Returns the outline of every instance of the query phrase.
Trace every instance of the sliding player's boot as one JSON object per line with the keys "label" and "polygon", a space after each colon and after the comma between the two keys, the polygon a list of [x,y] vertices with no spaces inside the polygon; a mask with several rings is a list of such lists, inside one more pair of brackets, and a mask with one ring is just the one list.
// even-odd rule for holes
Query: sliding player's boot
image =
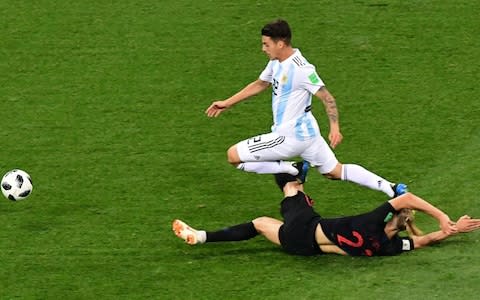
{"label": "sliding player's boot", "polygon": [[199,243],[197,232],[198,231],[192,228],[181,220],[175,219],[172,224],[172,229],[176,235],[178,237],[184,240],[187,244],[194,245],[198,243]]}

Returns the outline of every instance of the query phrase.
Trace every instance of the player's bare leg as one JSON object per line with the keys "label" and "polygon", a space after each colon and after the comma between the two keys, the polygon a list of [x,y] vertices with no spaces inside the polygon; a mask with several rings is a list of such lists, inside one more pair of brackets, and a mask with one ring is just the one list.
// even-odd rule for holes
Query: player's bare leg
{"label": "player's bare leg", "polygon": [[266,239],[278,245],[280,245],[279,237],[278,236],[279,230],[283,223],[282,221],[273,218],[267,217],[260,217],[255,219],[251,222],[254,224],[255,228],[259,234],[263,235]]}

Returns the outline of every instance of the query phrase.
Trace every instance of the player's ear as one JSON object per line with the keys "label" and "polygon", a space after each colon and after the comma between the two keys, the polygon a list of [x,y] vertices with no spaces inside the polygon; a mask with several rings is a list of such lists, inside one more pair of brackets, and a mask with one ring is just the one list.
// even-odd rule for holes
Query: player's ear
{"label": "player's ear", "polygon": [[284,41],[279,39],[276,43],[276,46],[281,49],[283,49],[285,47],[285,43]]}

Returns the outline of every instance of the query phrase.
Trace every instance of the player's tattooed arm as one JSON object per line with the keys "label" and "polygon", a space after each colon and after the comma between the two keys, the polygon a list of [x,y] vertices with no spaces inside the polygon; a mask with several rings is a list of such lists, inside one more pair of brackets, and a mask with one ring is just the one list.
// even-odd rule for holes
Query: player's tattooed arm
{"label": "player's tattooed arm", "polygon": [[331,123],[337,123],[338,121],[338,112],[335,99],[331,94],[327,94],[323,100],[324,106],[325,104],[327,114]]}
{"label": "player's tattooed arm", "polygon": [[323,87],[319,89],[315,95],[321,100],[324,105],[327,114],[329,119],[330,123],[338,123],[338,112],[335,98],[334,98],[326,88],[327,87]]}
{"label": "player's tattooed arm", "polygon": [[334,148],[342,141],[343,137],[340,131],[339,120],[339,116],[335,99],[326,88],[327,87],[323,87],[319,89],[315,95],[317,97],[321,100],[325,108],[327,116],[328,116],[330,124],[330,135],[329,133],[330,146]]}

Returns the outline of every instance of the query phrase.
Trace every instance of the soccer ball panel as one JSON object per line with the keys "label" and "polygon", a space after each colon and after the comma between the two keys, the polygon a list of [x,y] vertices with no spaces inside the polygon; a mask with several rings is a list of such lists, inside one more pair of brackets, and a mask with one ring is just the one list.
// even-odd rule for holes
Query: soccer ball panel
{"label": "soccer ball panel", "polygon": [[6,173],[2,178],[0,187],[3,194],[7,199],[14,201],[22,200],[26,198],[32,193],[33,187],[31,179],[29,174],[22,170],[15,169]]}

